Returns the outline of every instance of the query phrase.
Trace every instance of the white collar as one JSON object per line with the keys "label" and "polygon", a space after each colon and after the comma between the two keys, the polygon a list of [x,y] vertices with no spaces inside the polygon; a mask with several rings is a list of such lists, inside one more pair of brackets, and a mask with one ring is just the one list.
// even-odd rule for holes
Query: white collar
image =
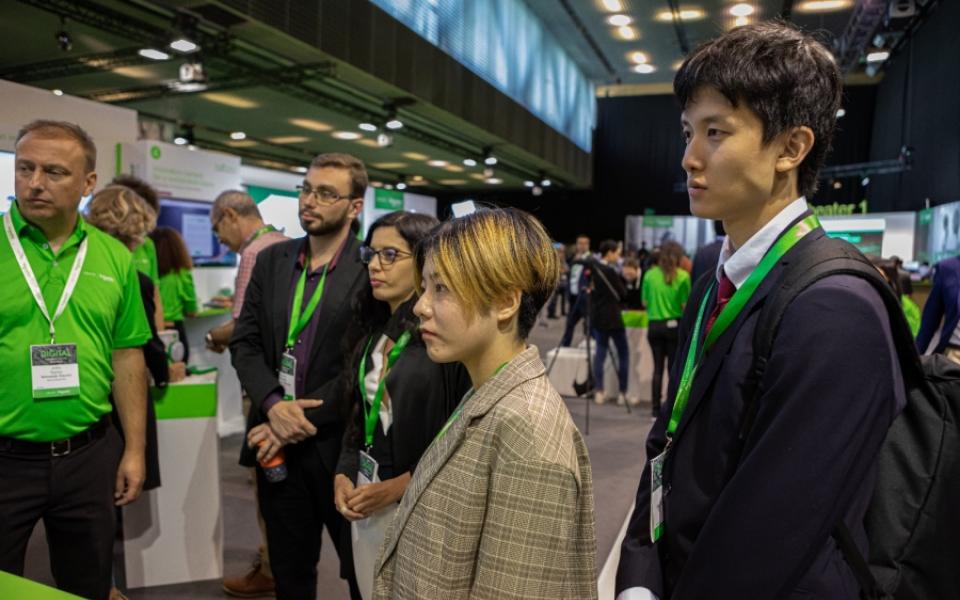
{"label": "white collar", "polygon": [[809,210],[805,197],[801,196],[783,209],[739,248],[734,251],[729,234],[724,240],[720,255],[716,273],[718,282],[723,271],[738,290],[758,265],[763,257],[785,229],[794,221]]}

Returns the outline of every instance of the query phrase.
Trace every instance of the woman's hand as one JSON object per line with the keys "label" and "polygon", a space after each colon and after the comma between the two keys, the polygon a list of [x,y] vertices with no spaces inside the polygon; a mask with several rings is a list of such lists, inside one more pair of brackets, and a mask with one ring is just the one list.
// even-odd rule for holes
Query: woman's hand
{"label": "woman's hand", "polygon": [[365,515],[349,509],[348,504],[350,498],[356,492],[356,488],[350,478],[342,474],[335,475],[335,496],[334,501],[337,509],[348,521],[355,521],[365,518]]}
{"label": "woman's hand", "polygon": [[410,471],[399,476],[382,482],[373,483],[358,487],[348,500],[348,509],[366,517],[381,509],[399,501],[402,497],[411,478]]}

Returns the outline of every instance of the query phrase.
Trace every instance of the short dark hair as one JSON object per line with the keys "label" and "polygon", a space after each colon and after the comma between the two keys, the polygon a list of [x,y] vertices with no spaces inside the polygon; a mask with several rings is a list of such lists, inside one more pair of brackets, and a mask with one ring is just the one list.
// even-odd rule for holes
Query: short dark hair
{"label": "short dark hair", "polygon": [[624,268],[633,268],[640,269],[640,261],[636,258],[631,257],[624,259],[622,266]]}
{"label": "short dark hair", "polygon": [[189,250],[184,240],[178,232],[172,228],[165,226],[159,226],[148,235],[154,242],[157,254],[158,272],[161,277],[169,273],[184,270],[189,270],[193,268],[193,264]]}
{"label": "short dark hair", "polygon": [[86,162],[85,167],[88,173],[96,170],[96,157],[97,153],[95,143],[89,134],[81,127],[74,123],[63,121],[44,119],[37,119],[23,126],[19,131],[16,138],[15,144],[19,144],[22,138],[31,133],[36,133],[48,136],[52,133],[61,137],[68,137],[80,144],[83,150]]}
{"label": "short dark hair", "polygon": [[310,168],[322,168],[331,167],[349,170],[351,178],[351,198],[363,198],[369,182],[368,175],[364,163],[359,159],[351,155],[343,153],[325,153],[315,157],[311,163]]}
{"label": "short dark hair", "polygon": [[606,256],[610,252],[616,251],[619,247],[619,244],[615,241],[611,239],[606,239],[600,243],[598,251],[599,250],[601,257]]}
{"label": "short dark hair", "polygon": [[828,49],[814,37],[783,21],[775,20],[738,27],[696,49],[684,62],[674,78],[674,93],[685,110],[700,88],[714,88],[737,108],[741,102],[759,117],[763,125],[763,141],[765,145],[792,127],[807,126],[814,132],[814,146],[798,168],[798,187],[800,193],[810,198],[817,189],[817,175],[829,150],[842,94],[841,74],[834,58]]}
{"label": "short dark hair", "polygon": [[123,174],[114,177],[112,184],[123,186],[132,190],[136,193],[153,209],[156,214],[159,214],[160,208],[160,203],[158,195],[155,189],[146,182],[138,177],[131,175]]}

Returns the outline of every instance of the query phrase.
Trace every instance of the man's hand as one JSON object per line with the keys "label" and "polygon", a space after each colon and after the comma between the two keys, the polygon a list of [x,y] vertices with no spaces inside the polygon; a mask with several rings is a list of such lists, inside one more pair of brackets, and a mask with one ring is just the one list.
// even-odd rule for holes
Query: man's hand
{"label": "man's hand", "polygon": [[145,480],[145,460],[143,451],[128,450],[124,451],[120,461],[116,477],[115,488],[115,506],[124,506],[136,500],[140,494]]}
{"label": "man's hand", "polygon": [[169,383],[175,383],[184,380],[186,376],[186,365],[183,361],[169,364],[168,366],[169,378]]}
{"label": "man's hand", "polygon": [[251,429],[247,437],[249,447],[257,450],[257,460],[260,462],[269,462],[280,450],[284,446],[284,442],[275,434],[268,423],[263,423]]}
{"label": "man's hand", "polygon": [[366,518],[375,512],[400,500],[411,478],[410,472],[406,472],[402,475],[382,482],[372,483],[358,487],[348,500],[347,505],[348,510],[361,514]]}
{"label": "man's hand", "polygon": [[274,433],[285,443],[293,443],[302,441],[316,434],[316,427],[304,416],[304,409],[315,408],[323,405],[323,400],[299,399],[298,400],[282,401],[275,404],[268,412],[269,423]]}
{"label": "man's hand", "polygon": [[355,494],[356,489],[352,481],[346,476],[342,474],[337,474],[335,478],[335,505],[338,511],[349,521],[356,521],[365,518],[365,515],[349,509],[348,505],[349,499]]}

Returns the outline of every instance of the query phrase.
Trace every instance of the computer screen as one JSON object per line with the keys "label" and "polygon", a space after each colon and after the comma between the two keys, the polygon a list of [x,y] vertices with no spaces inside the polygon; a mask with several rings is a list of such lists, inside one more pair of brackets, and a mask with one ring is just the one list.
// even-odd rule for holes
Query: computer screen
{"label": "computer screen", "polygon": [[212,204],[207,202],[166,198],[162,198],[157,225],[171,227],[181,234],[190,252],[195,266],[236,266],[238,257],[218,240],[212,231],[210,216]]}

